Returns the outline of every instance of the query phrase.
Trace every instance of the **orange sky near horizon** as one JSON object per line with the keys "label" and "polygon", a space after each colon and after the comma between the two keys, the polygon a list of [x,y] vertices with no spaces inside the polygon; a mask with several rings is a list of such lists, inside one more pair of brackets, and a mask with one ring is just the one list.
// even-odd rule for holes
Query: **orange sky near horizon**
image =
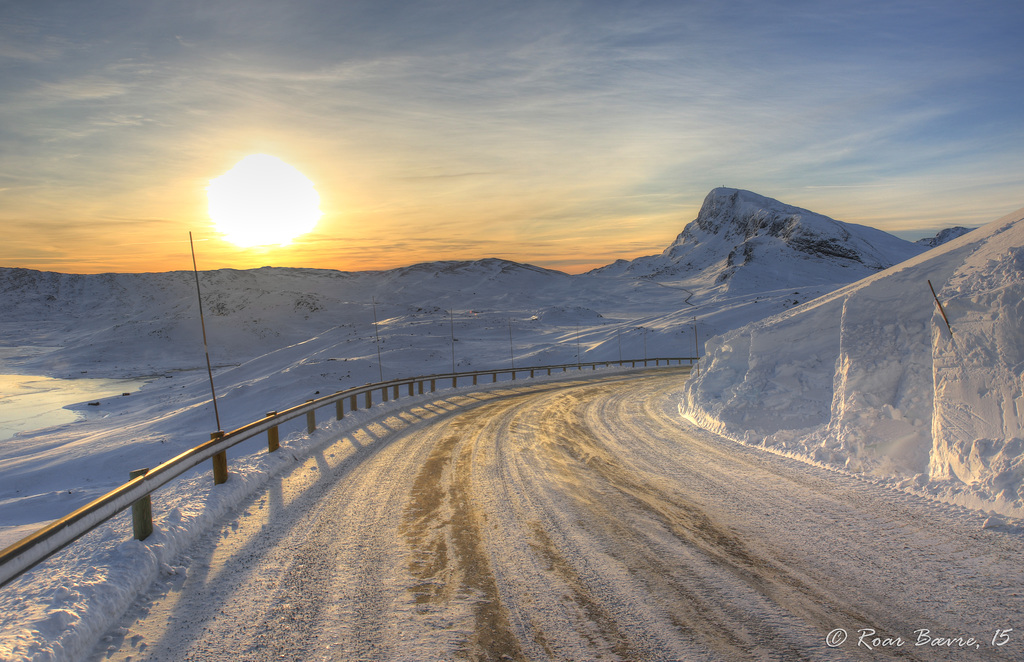
{"label": "orange sky near horizon", "polygon": [[[214,171],[171,182],[166,187],[102,200],[100,196],[77,203],[74,221],[58,215],[8,223],[0,265],[70,273],[173,271],[192,268],[187,234],[194,234],[199,269],[287,266],[355,271],[389,269],[434,260],[468,260],[497,257],[577,274],[615,261],[660,253],[697,214],[707,191],[695,192],[687,199],[677,196],[601,198],[593,191],[580,191],[576,200],[562,198],[559,190],[524,188],[507,194],[468,182],[473,176],[429,177],[431,187],[415,180],[375,189],[352,174],[333,188],[329,167],[295,158],[291,163],[312,179],[319,175],[324,184],[314,181],[323,214],[313,231],[296,237],[288,244],[242,248],[225,239],[210,216],[205,192],[210,180],[228,170],[237,154],[215,166]],[[884,228],[908,238],[930,235],[942,228],[945,209],[930,210],[933,215],[916,223],[886,213],[892,190],[859,191],[856,202],[847,204],[851,213],[876,214],[875,218],[849,217],[825,207],[834,191],[796,190],[783,195],[753,190],[840,220]],[[960,210],[976,226],[1011,210],[994,207],[982,210]]]}
{"label": "orange sky near horizon", "polygon": [[[1024,51],[1018,47],[1024,7],[1009,2],[982,13],[953,0],[933,3],[926,16],[894,2],[813,2],[797,12],[782,3],[671,1],[486,4],[457,0],[408,4],[389,1],[340,3],[241,1],[97,3],[14,3],[0,19],[0,212],[0,265],[72,273],[135,272],[191,269],[187,234],[194,234],[199,268],[310,267],[353,271],[395,268],[425,261],[497,257],[575,273],[623,259],[660,253],[695,216],[706,194],[718,185],[745,189],[846,222],[869,225],[912,240],[953,225],[979,226],[1022,206],[1024,188]],[[284,245],[243,249],[223,239],[210,217],[206,191],[211,182],[251,153],[276,156],[313,181],[323,213],[314,230]]]}

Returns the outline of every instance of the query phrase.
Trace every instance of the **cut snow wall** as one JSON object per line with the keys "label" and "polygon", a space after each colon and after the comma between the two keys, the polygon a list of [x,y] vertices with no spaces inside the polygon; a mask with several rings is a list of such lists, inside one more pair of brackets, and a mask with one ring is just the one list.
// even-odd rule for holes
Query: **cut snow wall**
{"label": "cut snow wall", "polygon": [[[931,482],[931,492],[971,495],[1005,512],[1020,512],[1024,498],[1024,217],[1023,209],[955,241],[781,315],[760,321],[709,340],[701,374],[688,382],[679,411],[687,418],[737,440],[764,446],[851,471],[883,477],[912,478],[919,487]],[[954,330],[952,339],[936,309],[927,280],[935,285]]]}
{"label": "cut snow wall", "polygon": [[816,326],[801,324],[801,317],[790,313],[770,318],[775,323],[757,322],[709,340],[705,347],[706,354],[700,376],[689,380],[684,393],[684,408],[687,416],[699,424],[729,436],[751,440],[768,436],[777,431],[818,427],[828,421],[831,376],[838,336],[838,307],[825,303],[826,308],[835,308],[835,314],[826,314],[815,318]]}
{"label": "cut snow wall", "polygon": [[935,389],[935,412],[932,428],[934,443],[929,470],[931,478],[937,480],[955,479],[972,486],[986,498],[1014,501],[1024,497],[1021,491],[1024,480],[1024,394],[1021,389],[1024,366],[1024,248],[1017,246],[999,254],[985,251],[973,256],[940,293],[953,330],[952,337],[943,326],[933,333],[933,374]]}

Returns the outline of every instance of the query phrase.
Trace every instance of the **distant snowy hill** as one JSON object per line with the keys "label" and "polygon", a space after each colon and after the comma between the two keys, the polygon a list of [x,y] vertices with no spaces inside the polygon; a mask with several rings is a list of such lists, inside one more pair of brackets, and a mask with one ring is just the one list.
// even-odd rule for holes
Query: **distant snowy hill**
{"label": "distant snowy hill", "polygon": [[[284,268],[202,271],[199,278],[223,429],[231,429],[318,395],[385,378],[494,367],[519,366],[695,354],[707,339],[814,299],[924,248],[868,228],[846,224],[744,191],[717,188],[708,196],[700,215],[661,256],[617,263],[587,274],[572,275],[499,259],[431,262],[387,271],[361,272]],[[213,423],[193,272],[75,275],[0,267],[0,373],[60,377],[146,377],[153,380],[130,398],[101,399],[97,406],[71,405],[82,421],[20,434],[16,444],[0,445],[0,543],[15,520],[3,520],[3,513],[22,513],[16,521],[27,528],[120,484],[131,469],[156,464],[206,439]]]}
{"label": "distant snowy hill", "polygon": [[[855,472],[890,479],[902,487],[1017,516],[1024,516],[1024,240],[1024,208],[903,263],[782,314],[737,329],[708,341],[706,369],[688,383],[681,411],[685,416],[735,439]],[[953,332],[948,331],[929,289],[929,279],[943,304]]]}
{"label": "distant snowy hill", "polygon": [[939,231],[935,236],[919,239],[915,243],[929,248],[933,248],[942,245],[967,233],[974,229],[960,226],[954,226]]}
{"label": "distant snowy hill", "polygon": [[728,188],[716,188],[708,194],[696,219],[687,225],[673,243],[660,255],[619,262],[599,269],[598,273],[635,276],[655,279],[689,277],[706,287],[716,287],[736,293],[751,293],[770,289],[845,284],[866,276],[921,253],[924,248],[876,229],[842,222],[747,191]]}
{"label": "distant snowy hill", "polygon": [[[316,269],[270,268],[200,272],[200,281],[210,343],[216,364],[236,364],[307,339],[335,327],[372,330],[372,303],[380,302],[380,313],[386,317],[426,310],[439,311],[502,300],[514,307],[537,291],[564,292],[567,274],[502,260],[487,259],[473,262],[434,262],[380,272],[344,272]],[[57,376],[72,377],[87,371],[100,377],[136,376],[197,367],[203,358],[196,343],[199,316],[193,272],[79,275],[0,268],[0,298],[7,317],[2,323],[6,338],[32,338],[32,344],[48,346],[50,351],[20,363],[15,355],[11,364]]]}
{"label": "distant snowy hill", "polygon": [[[654,350],[662,338],[673,338],[699,317],[702,337],[723,332],[812,299],[925,249],[870,228],[847,224],[746,191],[721,188],[709,192],[699,215],[660,256],[621,261],[579,277],[501,259],[431,262],[380,272],[346,272],[318,269],[267,268],[248,270],[223,269],[199,274],[213,364],[236,365],[315,337],[339,340],[344,334],[365,339],[376,313],[394,329],[406,323],[418,327],[447,310],[469,311],[495,329],[510,317],[550,324],[556,319],[568,327],[603,319],[604,332],[593,332],[590,358],[617,358],[622,328],[644,327]],[[5,338],[31,338],[30,346],[46,346],[47,352],[8,356],[8,370],[57,376],[138,376],[201,367],[194,275],[190,272],[80,275],[39,272],[25,269],[0,269],[0,300],[7,315],[0,323]],[[547,340],[534,349],[547,357],[560,352]]]}

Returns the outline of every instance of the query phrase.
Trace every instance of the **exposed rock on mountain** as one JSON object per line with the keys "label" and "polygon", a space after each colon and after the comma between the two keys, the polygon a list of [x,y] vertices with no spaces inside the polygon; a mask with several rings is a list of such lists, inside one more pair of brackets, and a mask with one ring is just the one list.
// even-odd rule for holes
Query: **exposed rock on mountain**
{"label": "exposed rock on mountain", "polygon": [[926,248],[873,228],[842,222],[747,191],[728,188],[716,188],[708,194],[696,219],[687,225],[676,239],[661,255],[616,262],[597,271],[608,274],[624,273],[647,278],[684,277],[691,275],[707,285],[720,285],[731,291],[751,292],[793,287],[848,283],[886,268],[921,253]]}
{"label": "exposed rock on mountain", "polygon": [[914,243],[929,248],[933,248],[942,245],[967,233],[974,229],[960,226],[954,226],[939,231],[935,236],[919,239]]}

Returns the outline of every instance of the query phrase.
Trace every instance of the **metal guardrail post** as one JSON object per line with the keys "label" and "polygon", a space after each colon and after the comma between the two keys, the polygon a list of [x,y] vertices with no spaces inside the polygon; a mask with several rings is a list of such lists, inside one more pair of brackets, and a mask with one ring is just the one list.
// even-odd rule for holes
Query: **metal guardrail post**
{"label": "metal guardrail post", "polygon": [[[228,479],[228,474],[226,454],[226,449],[212,456],[213,471],[214,485],[224,484]],[[221,430],[210,434],[211,440],[216,440],[224,437],[225,433]]]}
{"label": "metal guardrail post", "polygon": [[365,407],[369,410],[372,406],[372,398],[371,391],[367,390],[365,393]]}
{"label": "metal guardrail post", "polygon": [[455,388],[457,387],[457,378],[458,377],[454,376],[452,378],[452,387]]}
{"label": "metal guardrail post", "polygon": [[430,392],[433,393],[436,389],[436,380],[431,378],[430,383]]}
{"label": "metal guardrail post", "polygon": [[414,395],[414,382],[410,381],[408,384],[408,394],[410,397]]}
{"label": "metal guardrail post", "polygon": [[472,383],[474,386],[478,384],[478,375],[474,374],[472,377],[473,380]]}
{"label": "metal guardrail post", "polygon": [[424,383],[421,379],[418,383],[418,394],[422,395],[424,392]]}
{"label": "metal guardrail post", "polygon": [[[279,449],[279,435],[278,426],[275,425],[267,430],[268,440],[268,452],[274,452]],[[277,411],[270,411],[265,415],[268,417],[277,416]]]}
{"label": "metal guardrail post", "polygon": [[382,395],[382,401],[384,402],[388,402],[389,400],[389,394],[388,392],[389,390],[387,386],[385,386],[381,389]]}
{"label": "metal guardrail post", "polygon": [[336,420],[342,420],[344,417],[344,399],[340,399],[335,403],[336,415]]}
{"label": "metal guardrail post", "polygon": [[[307,427],[307,433],[312,434],[316,429],[315,409],[306,413]],[[314,400],[308,400],[307,403],[312,403]]]}
{"label": "metal guardrail post", "polygon": [[356,395],[352,395],[351,397],[350,395],[350,412],[353,412],[357,410],[357,397]]}
{"label": "metal guardrail post", "polygon": [[[138,540],[145,540],[153,531],[151,500],[150,496],[147,495],[131,503],[134,539]],[[134,479],[145,475],[149,472],[149,468],[145,468],[129,472],[130,479]]]}

